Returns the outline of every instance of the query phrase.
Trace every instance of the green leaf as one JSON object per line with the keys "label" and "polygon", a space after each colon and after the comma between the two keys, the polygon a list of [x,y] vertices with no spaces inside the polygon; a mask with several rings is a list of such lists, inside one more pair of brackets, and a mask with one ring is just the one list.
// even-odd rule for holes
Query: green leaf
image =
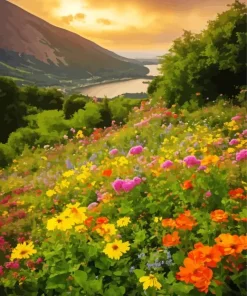
{"label": "green leaf", "polygon": [[113,273],[113,274],[117,276],[121,276],[123,274],[122,271],[117,271]]}
{"label": "green leaf", "polygon": [[87,273],[83,271],[79,270],[78,270],[74,272],[74,278],[76,283],[81,287],[85,286],[87,283]]}
{"label": "green leaf", "polygon": [[65,283],[66,281],[67,275],[65,274],[60,275],[62,274],[58,275],[57,275],[49,278],[47,281],[46,289],[65,289],[66,287]]}
{"label": "green leaf", "polygon": [[175,281],[175,278],[172,271],[171,270],[168,274],[168,275],[166,279],[166,283],[171,284]]}
{"label": "green leaf", "polygon": [[176,252],[176,253],[172,255],[172,257],[174,261],[177,265],[182,265],[183,262],[185,257],[183,252],[181,251],[180,251]]}
{"label": "green leaf", "polygon": [[136,275],[138,279],[142,277],[143,276],[145,276],[145,271],[141,269],[135,269],[134,272]]}

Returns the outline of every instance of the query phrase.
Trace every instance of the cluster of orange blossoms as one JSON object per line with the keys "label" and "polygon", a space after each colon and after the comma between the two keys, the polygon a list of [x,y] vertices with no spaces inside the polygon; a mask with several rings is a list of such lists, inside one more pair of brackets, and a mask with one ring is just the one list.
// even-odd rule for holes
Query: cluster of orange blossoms
{"label": "cluster of orange blossoms", "polygon": [[181,281],[183,281],[188,284],[189,283],[193,284],[200,292],[208,293],[208,288],[210,284],[213,277],[213,272],[210,268],[215,268],[221,260],[223,256],[231,255],[227,260],[232,263],[232,267],[238,269],[242,266],[237,266],[232,262],[232,258],[238,259],[241,252],[247,249],[247,236],[240,236],[228,234],[221,234],[215,239],[216,243],[213,247],[206,246],[200,243],[195,244],[195,249],[188,253],[188,257],[184,261],[184,266],[180,267],[180,271],[176,274],[176,278]]}
{"label": "cluster of orange blossoms", "polygon": [[236,188],[238,189],[231,190],[230,189],[229,194],[231,198],[232,199],[247,199],[247,196],[244,195],[244,190],[241,188]]}
{"label": "cluster of orange blossoms", "polygon": [[162,226],[164,227],[168,227],[185,230],[192,230],[193,227],[197,225],[197,223],[193,216],[191,214],[189,210],[188,210],[178,216],[175,220],[170,218],[162,220]]}
{"label": "cluster of orange blossoms", "polygon": [[210,214],[211,219],[215,222],[228,222],[228,215],[225,211],[221,210],[214,210],[216,211],[212,211]]}

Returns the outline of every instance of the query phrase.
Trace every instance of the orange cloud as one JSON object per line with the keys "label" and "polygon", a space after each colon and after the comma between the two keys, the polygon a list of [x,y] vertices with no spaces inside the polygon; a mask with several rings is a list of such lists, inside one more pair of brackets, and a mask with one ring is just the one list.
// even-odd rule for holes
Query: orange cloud
{"label": "orange cloud", "polygon": [[108,19],[103,18],[99,18],[98,20],[97,18],[97,23],[105,25],[111,25],[112,23],[113,22]]}
{"label": "orange cloud", "polygon": [[194,0],[154,0],[150,1],[146,0],[126,0],[122,1],[116,0],[37,0],[33,1],[27,0],[8,0],[11,2],[55,25],[74,32],[97,43],[102,46],[111,50],[144,51],[160,50],[164,52],[168,50],[173,40],[178,37],[183,33],[183,29],[195,32],[200,32],[207,24],[208,20],[215,18],[218,13],[227,9],[227,4],[231,4],[234,0],[206,0],[202,1]]}

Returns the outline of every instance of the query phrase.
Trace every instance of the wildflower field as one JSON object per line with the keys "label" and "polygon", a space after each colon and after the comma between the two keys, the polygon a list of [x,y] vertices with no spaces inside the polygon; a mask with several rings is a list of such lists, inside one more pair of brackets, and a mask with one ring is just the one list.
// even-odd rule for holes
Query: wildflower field
{"label": "wildflower field", "polygon": [[145,100],[139,108],[135,107],[126,125],[118,126],[113,122],[111,127],[104,129],[96,129],[90,137],[85,137],[82,130],[71,129],[65,137],[67,144],[30,150],[26,149],[20,157],[14,160],[11,166],[1,171],[0,182],[0,295],[40,296],[63,295],[102,295],[106,296],[163,295],[169,296],[198,295],[246,295],[246,262],[247,238],[246,233],[247,211],[246,205],[247,191],[247,123],[246,110],[223,102],[190,113],[174,105],[169,110],[161,103],[154,105]]}

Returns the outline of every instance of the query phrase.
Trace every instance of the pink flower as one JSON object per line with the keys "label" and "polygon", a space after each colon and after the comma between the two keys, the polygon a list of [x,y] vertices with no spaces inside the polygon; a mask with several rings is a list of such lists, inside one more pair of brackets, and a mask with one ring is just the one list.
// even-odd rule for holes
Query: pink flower
{"label": "pink flower", "polygon": [[112,149],[109,153],[110,155],[114,155],[118,154],[118,149]]}
{"label": "pink flower", "polygon": [[135,185],[139,185],[142,181],[142,179],[138,177],[134,177],[133,182],[134,180]]}
{"label": "pink flower", "polygon": [[207,169],[207,167],[202,165],[198,167],[198,171],[203,171]]}
{"label": "pink flower", "polygon": [[89,204],[87,208],[89,209],[87,210],[91,210],[99,205],[98,204],[97,202],[92,202],[94,203]]}
{"label": "pink flower", "polygon": [[39,264],[43,262],[43,260],[40,256],[36,261],[36,264]]}
{"label": "pink flower", "polygon": [[247,129],[242,132],[242,136],[247,136]]}
{"label": "pink flower", "polygon": [[123,186],[122,188],[124,181],[120,179],[116,179],[118,180],[115,180],[112,184],[113,189],[117,192],[119,192],[123,190]]}
{"label": "pink flower", "polygon": [[13,261],[15,262],[7,262],[5,263],[5,267],[8,269],[19,269],[20,267],[19,262],[17,261]]}
{"label": "pink flower", "polygon": [[174,163],[170,160],[166,160],[161,166],[162,168],[166,169],[170,168],[173,164]]}
{"label": "pink flower", "polygon": [[0,265],[0,276],[3,276],[4,275],[3,266]]}
{"label": "pink flower", "polygon": [[92,165],[90,168],[91,171],[95,171],[97,168],[97,166],[96,165]]}
{"label": "pink flower", "polygon": [[232,139],[229,143],[230,146],[237,145],[239,142],[240,141],[236,139]]}
{"label": "pink flower", "polygon": [[188,168],[190,168],[197,165],[200,165],[201,161],[196,158],[196,157],[192,155],[193,156],[189,156],[185,157],[183,161],[185,162]]}
{"label": "pink flower", "polygon": [[124,183],[122,185],[122,189],[126,192],[128,192],[132,190],[135,186],[136,185],[134,181],[132,180],[128,181],[124,181]]}
{"label": "pink flower", "polygon": [[242,118],[242,116],[238,115],[235,116],[230,119],[236,121],[243,119]]}
{"label": "pink flower", "polygon": [[143,147],[139,145],[140,146],[135,146],[130,149],[129,154],[134,155],[135,155],[139,154],[143,152]]}
{"label": "pink flower", "polygon": [[205,195],[207,198],[211,196],[212,194],[210,190],[206,192]]}
{"label": "pink flower", "polygon": [[247,157],[247,149],[242,149],[240,152],[236,153],[236,161],[240,161],[246,159]]}

